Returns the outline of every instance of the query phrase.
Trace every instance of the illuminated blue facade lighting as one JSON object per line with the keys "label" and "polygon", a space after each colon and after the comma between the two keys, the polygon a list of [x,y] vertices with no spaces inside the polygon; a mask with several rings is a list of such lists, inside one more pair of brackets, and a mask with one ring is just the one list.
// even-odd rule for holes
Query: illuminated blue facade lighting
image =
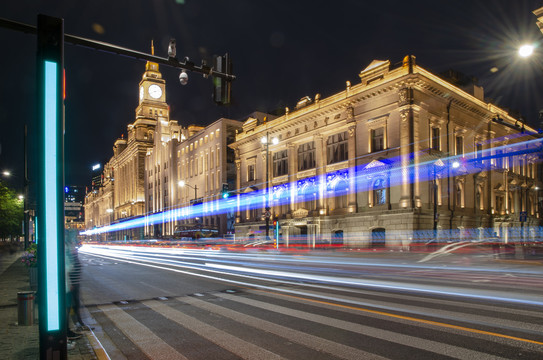
{"label": "illuminated blue facade lighting", "polygon": [[57,106],[58,86],[58,63],[45,60],[45,96],[44,100],[45,108],[45,122],[44,161],[45,175],[43,192],[45,197],[45,224],[43,224],[45,231],[46,267],[45,265],[47,321],[47,330],[52,331],[60,329],[59,297],[62,295],[59,293],[58,264],[58,222],[59,210],[57,205],[58,177],[57,130],[57,114],[58,110]]}

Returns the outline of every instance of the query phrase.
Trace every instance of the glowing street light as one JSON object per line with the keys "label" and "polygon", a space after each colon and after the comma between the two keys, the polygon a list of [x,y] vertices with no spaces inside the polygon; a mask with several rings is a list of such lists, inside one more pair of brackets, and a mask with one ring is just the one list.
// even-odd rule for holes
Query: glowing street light
{"label": "glowing street light", "polygon": [[11,172],[6,170],[2,172],[2,175],[7,177],[11,176]]}
{"label": "glowing street light", "polygon": [[534,46],[530,44],[525,44],[520,47],[518,51],[519,56],[526,58],[532,55],[534,51]]}

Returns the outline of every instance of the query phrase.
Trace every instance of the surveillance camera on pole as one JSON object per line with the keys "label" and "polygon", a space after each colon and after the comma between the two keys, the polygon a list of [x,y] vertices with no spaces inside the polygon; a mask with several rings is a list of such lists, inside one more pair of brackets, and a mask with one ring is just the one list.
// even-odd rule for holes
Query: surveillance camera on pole
{"label": "surveillance camera on pole", "polygon": [[186,85],[188,82],[188,75],[185,70],[182,70],[179,76],[179,78],[181,85]]}
{"label": "surveillance camera on pole", "polygon": [[176,41],[175,39],[171,39],[169,43],[168,50],[168,57],[171,59],[175,59],[176,57]]}

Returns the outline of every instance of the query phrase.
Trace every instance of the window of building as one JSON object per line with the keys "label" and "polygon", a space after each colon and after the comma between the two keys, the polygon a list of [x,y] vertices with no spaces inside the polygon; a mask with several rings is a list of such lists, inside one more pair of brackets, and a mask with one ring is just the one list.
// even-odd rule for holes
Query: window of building
{"label": "window of building", "polygon": [[476,155],[477,163],[482,164],[483,151],[483,147],[481,143],[477,143],[476,146]]}
{"label": "window of building", "polygon": [[213,169],[215,166],[215,154],[213,150],[211,152],[211,156],[210,158],[211,162],[210,167]]}
{"label": "window of building", "polygon": [[254,181],[255,179],[255,165],[253,164],[249,165],[248,164],[247,171],[247,181]]}
{"label": "window of building", "polygon": [[464,195],[464,189],[462,184],[460,183],[458,183],[456,187],[456,206],[463,208],[464,206],[464,201],[463,203]]}
{"label": "window of building", "polygon": [[298,148],[298,170],[300,171],[315,168],[316,164],[315,155],[315,145],[314,141],[300,145]]}
{"label": "window of building", "polygon": [[524,161],[523,159],[519,159],[519,173],[522,177],[523,176],[525,175],[524,168]]}
{"label": "window of building", "polygon": [[502,215],[504,214],[504,196],[502,195],[496,195],[495,200],[496,204],[495,205],[495,210],[497,214]]}
{"label": "window of building", "polygon": [[273,154],[273,176],[275,177],[284,175],[288,174],[288,150],[283,150],[277,152]]}
{"label": "window of building", "polygon": [[456,155],[461,156],[465,155],[464,154],[464,145],[463,140],[464,142],[463,136],[456,136],[455,140],[456,148],[455,146]]}
{"label": "window of building", "polygon": [[384,127],[379,127],[381,128],[373,129],[371,131],[371,151],[374,152],[384,150],[385,146],[384,141]]}
{"label": "window of building", "polygon": [[340,209],[347,208],[348,206],[348,185],[346,181],[339,181],[334,190],[335,192],[335,201],[334,206],[335,204],[335,209]]}
{"label": "window of building", "polygon": [[346,131],[341,133],[330,136],[327,140],[327,163],[330,164],[348,160],[348,135]]}
{"label": "window of building", "polygon": [[374,181],[373,186],[373,204],[374,206],[383,205],[386,203],[386,192],[385,183],[384,179],[380,178]]}
{"label": "window of building", "polygon": [[477,186],[476,199],[476,207],[480,210],[484,210],[484,196],[482,184]]}
{"label": "window of building", "polygon": [[437,127],[433,127],[431,130],[431,148],[432,150],[439,151],[440,149],[440,128]]}

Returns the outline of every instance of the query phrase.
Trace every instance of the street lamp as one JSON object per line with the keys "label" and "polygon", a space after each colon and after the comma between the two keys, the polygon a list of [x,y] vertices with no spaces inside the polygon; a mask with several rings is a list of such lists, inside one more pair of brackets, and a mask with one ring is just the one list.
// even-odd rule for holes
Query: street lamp
{"label": "street lamp", "polygon": [[195,193],[194,198],[194,202],[196,202],[197,196],[197,185],[192,186],[186,183],[185,181],[181,180],[178,182],[178,186],[180,187],[184,187],[186,186],[190,188],[194,189]]}
{"label": "street lamp", "polygon": [[[27,173],[26,150],[26,124],[25,127],[25,135],[24,140],[25,138],[24,151],[24,167],[23,190],[23,194],[19,195],[18,198],[21,201],[23,201],[23,221],[24,243],[24,249],[26,250],[29,245],[29,220],[28,197],[28,178]],[[5,170],[1,172],[3,176],[8,178],[14,176],[11,171]]]}
{"label": "street lamp", "polygon": [[437,206],[438,194],[438,190],[437,175],[438,167],[440,167],[439,171],[443,170],[445,164],[443,163],[441,159],[438,159],[433,165],[433,199],[434,197],[433,212],[434,217],[433,224],[433,232],[434,238],[437,242],[437,233],[438,217]]}
{"label": "street lamp", "polygon": [[[270,140],[268,131],[265,136],[261,138],[261,143],[266,146],[266,205],[265,209],[266,227],[266,241],[269,237],[269,228],[271,213],[270,214],[269,197],[269,144]],[[271,139],[273,145],[277,145],[279,141],[277,137]]]}
{"label": "street lamp", "polygon": [[524,58],[530,57],[533,54],[534,50],[534,46],[530,44],[525,44],[520,47],[518,51],[519,56],[523,57]]}

